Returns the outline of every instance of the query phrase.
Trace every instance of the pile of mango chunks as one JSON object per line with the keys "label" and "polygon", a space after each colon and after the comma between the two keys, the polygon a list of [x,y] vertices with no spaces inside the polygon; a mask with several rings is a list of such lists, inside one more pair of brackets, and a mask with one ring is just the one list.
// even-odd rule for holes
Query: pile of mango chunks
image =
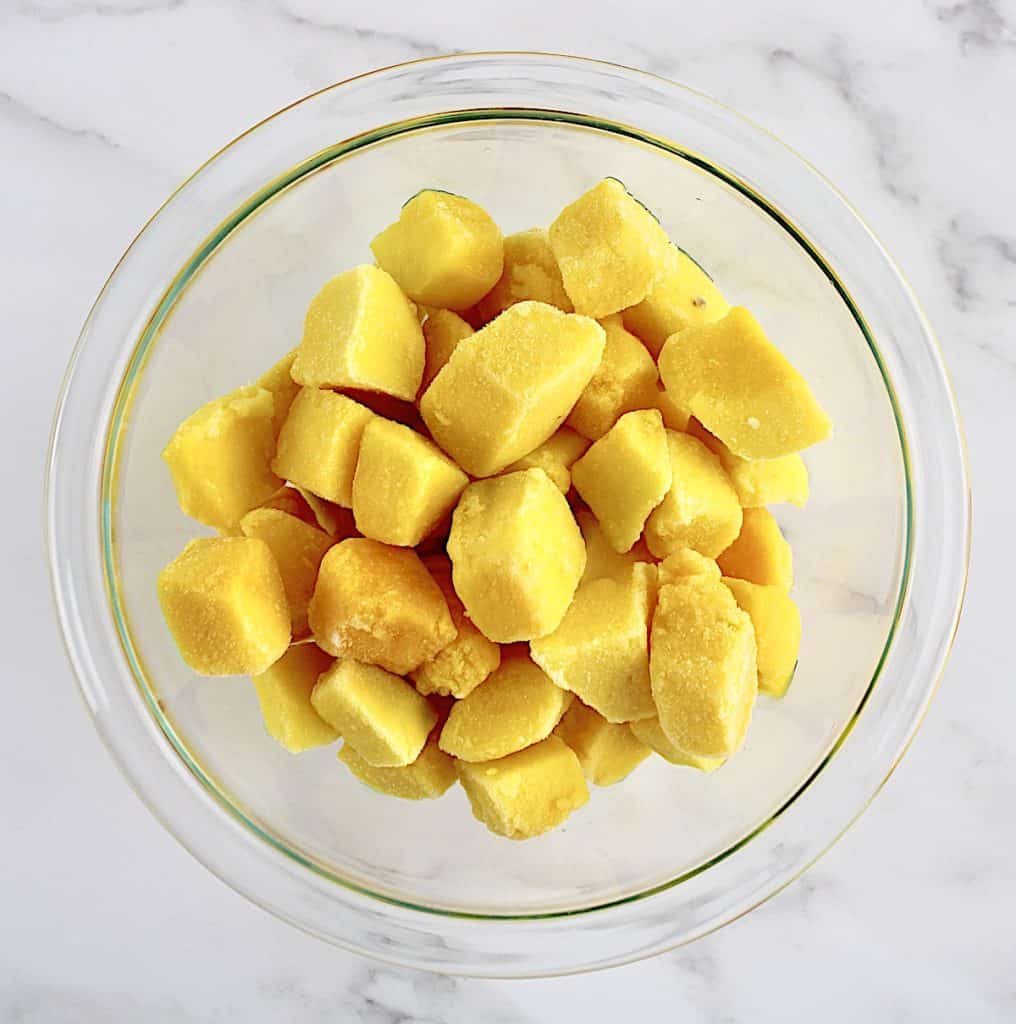
{"label": "pile of mango chunks", "polygon": [[608,177],[567,206],[550,226],[504,237],[491,216],[469,199],[432,189],[416,194],[371,245],[375,261],[333,276],[310,302],[299,346],[256,381],[202,407],[180,426],[164,451],[182,511],[217,533],[193,541],[159,574],[158,593],[166,621],[186,664],[199,675],[252,675],[268,733],[293,753],[343,740],[337,756],[363,784],[408,800],[438,798],[459,781],[477,818],[498,835],[528,839],[558,826],[589,799],[587,784],[617,784],[653,752],[676,765],[712,772],[743,745],[757,694],[782,697],[796,668],[801,619],[792,598],[792,553],[767,505],[808,499],[808,475],[799,451],[827,437],[832,426],[809,387],[746,309],[729,306],[715,284],[618,180]]}

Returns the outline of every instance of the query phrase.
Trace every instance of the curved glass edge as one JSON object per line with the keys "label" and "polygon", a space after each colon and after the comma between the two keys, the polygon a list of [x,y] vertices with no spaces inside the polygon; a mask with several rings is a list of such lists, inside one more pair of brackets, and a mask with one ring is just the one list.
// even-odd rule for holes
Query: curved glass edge
{"label": "curved glass edge", "polygon": [[[582,916],[644,900],[671,889],[699,875],[737,852],[772,825],[812,784],[848,738],[873,691],[892,646],[911,581],[913,522],[911,464],[906,433],[895,390],[872,332],[842,281],[806,235],[790,218],[734,174],[693,151],[628,125],[560,110],[505,107],[452,110],[382,126],[327,147],[277,177],[240,206],[207,237],[168,286],[141,333],[119,387],[106,439],[100,495],[101,538],[106,588],[122,649],[146,708],[185,766],[217,803],[250,832],[300,866],[355,893],[407,910],[443,917],[484,922],[557,920]],[[905,482],[906,528],[899,587],[890,628],[872,677],[843,730],[806,779],[779,807],[738,841],[692,869],[655,886],[608,901],[574,909],[518,914],[477,913],[413,903],[353,882],[285,843],[251,818],[228,797],[192,755],[149,688],[142,661],[132,642],[128,615],[120,600],[113,535],[113,502],[120,461],[120,436],[129,414],[136,385],[160,331],[180,295],[229,235],[266,203],[297,182],[360,149],[406,134],[444,125],[496,120],[520,120],[563,123],[607,132],[659,148],[724,181],[767,214],[801,246],[837,292],[860,329],[882,377],[897,426]]]}

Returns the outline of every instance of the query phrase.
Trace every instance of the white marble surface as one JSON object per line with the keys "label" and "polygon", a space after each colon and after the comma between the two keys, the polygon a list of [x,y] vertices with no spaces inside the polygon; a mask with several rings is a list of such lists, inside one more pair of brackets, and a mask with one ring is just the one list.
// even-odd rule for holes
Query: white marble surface
{"label": "white marble surface", "polygon": [[[0,533],[0,620],[5,696],[0,723],[0,1022],[360,1021],[376,1024],[641,1019],[713,1022],[1016,1020],[1016,759],[1009,744],[1016,707],[1011,636],[1012,516],[1016,500],[1011,451],[1016,418],[1016,208],[1013,192],[1016,7],[1011,0],[861,0],[836,6],[807,0],[697,4],[587,0],[569,17],[542,1],[356,5],[306,0],[0,0],[0,366],[0,408],[9,483]],[[913,749],[871,810],[815,869],[764,908],[704,941],[656,960],[594,976],[523,983],[464,981],[378,966],[337,951],[276,922],[216,881],[157,825],[112,768],[76,695],[52,622],[44,570],[39,502],[50,413],[63,367],[88,306],[120,253],[167,192],[211,152],[258,118],[309,91],[371,67],[453,49],[524,48],[577,52],[633,64],[680,79],[738,107],[779,134],[827,173],[858,206],[910,276],[938,330],[966,418],[975,495],[974,558],[965,618],[945,682]]]}

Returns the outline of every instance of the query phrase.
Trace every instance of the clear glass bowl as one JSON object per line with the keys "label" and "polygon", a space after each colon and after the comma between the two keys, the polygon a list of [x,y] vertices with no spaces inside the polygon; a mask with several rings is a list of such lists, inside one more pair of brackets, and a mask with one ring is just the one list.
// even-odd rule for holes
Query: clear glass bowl
{"label": "clear glass bowl", "polygon": [[[894,264],[846,203],[815,171],[771,136],[715,102],[654,76],[603,63],[539,54],[477,54],[416,62],[372,73],[311,95],[241,136],[208,162],[167,201],[124,255],[92,310],[71,364],[53,432],[48,495],[49,546],[56,600],[71,659],[99,732],[151,812],[212,872],[270,911],[335,944],[391,961],[456,973],[504,976],[560,973],[629,961],[693,939],[755,907],[801,873],[844,831],[883,783],[918,726],[943,667],[958,616],[968,555],[968,491],[957,411],[928,325]],[[460,788],[435,803],[412,804],[376,795],[348,775],[329,748],[292,758],[265,736],[249,680],[198,680],[180,662],[155,600],[155,574],[199,529],[178,511],[160,451],[180,420],[205,401],[255,377],[298,341],[305,305],[328,276],[370,258],[367,242],[409,195],[428,185],[467,195],[489,208],[507,232],[548,223],[564,203],[607,174],[618,177],[658,215],[671,236],[707,268],[731,300],[748,305],[808,379],[837,425],[834,439],[807,454],[813,493],[807,508],[778,513],[794,549],[804,637],[797,677],[784,701],[760,700],[745,750],[712,776],[649,762],[621,785],[601,790],[561,830],[522,845],[493,837],[472,819]]]}

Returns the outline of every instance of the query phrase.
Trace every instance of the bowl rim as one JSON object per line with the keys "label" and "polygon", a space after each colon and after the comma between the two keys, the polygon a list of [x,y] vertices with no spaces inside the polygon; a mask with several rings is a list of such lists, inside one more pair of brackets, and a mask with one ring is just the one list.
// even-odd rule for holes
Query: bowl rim
{"label": "bowl rim", "polygon": [[[510,108],[479,108],[439,113],[410,122],[393,122],[359,136],[348,137],[295,165],[287,175],[272,181],[214,230],[166,288],[137,340],[117,390],[114,415],[110,417],[103,460],[101,525],[104,553],[112,551],[112,503],[105,499],[116,476],[120,418],[129,412],[132,384],[140,374],[151,343],[182,289],[229,233],[272,196],[314,170],[372,143],[436,124],[491,119],[552,120],[603,128],[658,145],[720,177],[762,208],[786,230],[826,274],[860,327],[883,377],[899,433],[907,492],[907,538],[895,610],[884,648],[860,702],[826,756],[796,791],[756,828],[726,850],[688,872],[648,890],[596,905],[570,910],[518,915],[464,913],[437,907],[421,906],[369,890],[329,872],[326,877],[369,897],[409,911],[486,923],[572,918],[651,898],[702,872],[741,848],[784,812],[814,780],[847,739],[880,676],[911,590],[911,557],[913,549],[910,461],[906,427],[892,380],[866,322],[840,278],[804,232],[783,211],[728,170],[653,133],[567,111],[525,109],[520,113],[509,113]],[[58,445],[68,398],[91,325],[114,279],[138,242],[169,205],[225,153],[242,140],[302,104],[355,83],[401,69],[489,57],[503,59],[545,58],[567,64],[613,69],[663,83],[667,89],[698,97],[772,140],[833,192],[881,250],[881,245],[855,211],[829,182],[796,152],[740,114],[694,90],[649,73],[604,61],[553,54],[490,51],[481,53],[422,58],[363,73],[308,94],[255,124],[214,154],[172,193],[136,236],[114,268],[89,313],[65,375],[52,430],[46,478],[46,528],[51,588],[63,639],[83,697],[92,712],[100,735],[136,792],[167,829],[223,880],[272,912],[279,911],[213,868],[162,816],[120,758],[113,738],[99,723],[81,651],[76,649],[68,619],[65,582],[61,573],[57,539],[54,478],[59,460]],[[875,789],[838,832],[792,874],[753,903],[684,941],[689,941],[743,915],[778,892],[814,863],[862,813],[893,772],[917,732],[939,683],[959,620],[969,557],[969,494],[965,447],[956,401],[931,328],[898,268],[886,257],[916,312],[941,373],[960,440],[960,469],[968,508],[962,522],[963,569],[945,653],[904,740]],[[150,700],[149,709],[190,771],[216,791],[198,763],[192,761],[161,710]],[[118,622],[121,644],[139,684],[144,676]],[[105,585],[112,609],[117,610],[115,577],[106,576]],[[318,866],[284,845],[283,852],[311,870],[320,871]],[[278,848],[276,840],[239,812],[247,826]]]}

